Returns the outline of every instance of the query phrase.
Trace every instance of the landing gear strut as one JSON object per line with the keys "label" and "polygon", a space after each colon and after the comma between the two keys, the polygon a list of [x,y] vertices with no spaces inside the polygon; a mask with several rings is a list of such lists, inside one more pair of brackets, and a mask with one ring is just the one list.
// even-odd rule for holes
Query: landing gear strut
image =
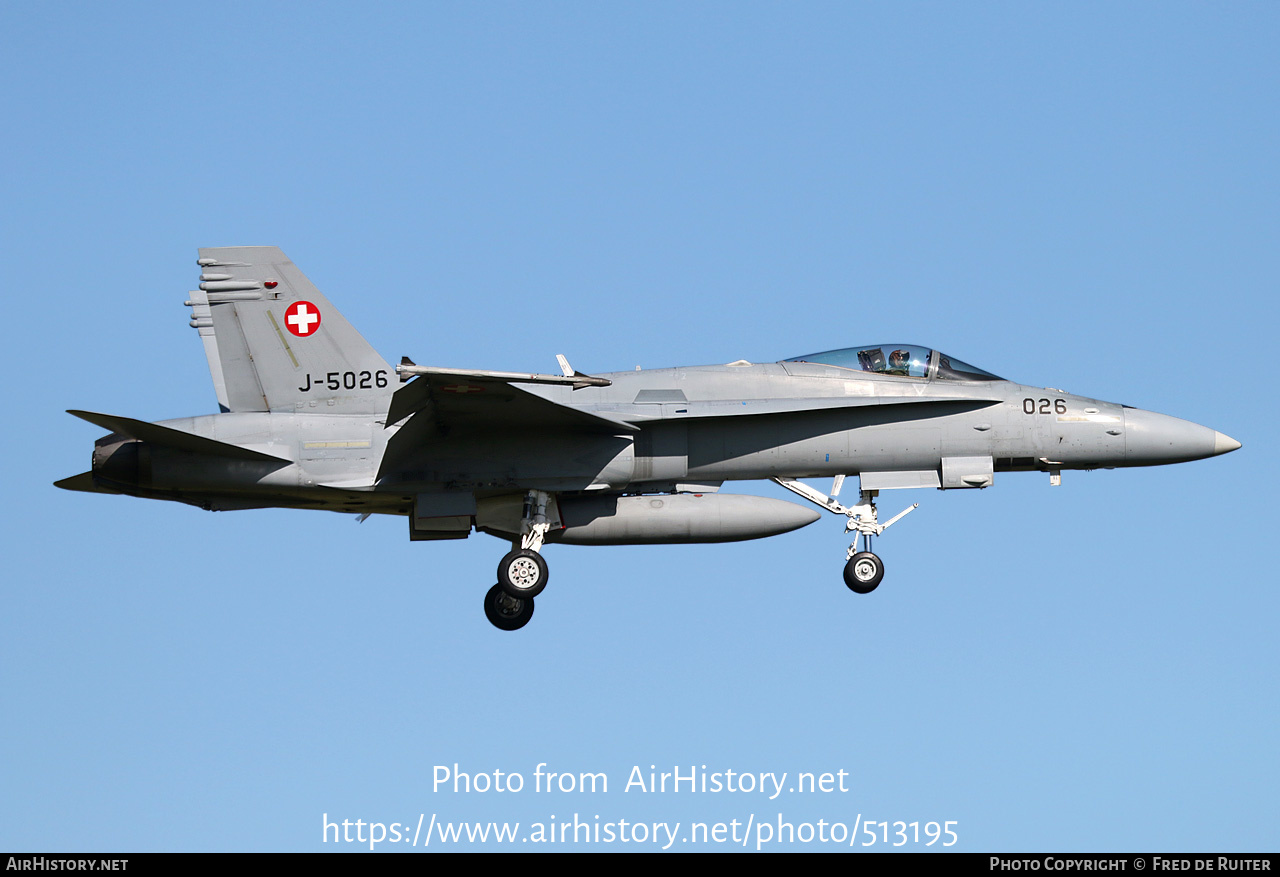
{"label": "landing gear strut", "polygon": [[[879,490],[860,491],[858,504],[847,508],[835,500],[845,477],[837,476],[833,484],[831,496],[827,496],[795,479],[787,478],[772,478],[776,483],[831,512],[847,515],[846,532],[855,533],[854,540],[847,550],[844,580],[849,589],[860,594],[870,593],[880,584],[884,575],[884,565],[880,557],[871,551],[871,537],[880,535],[893,524],[918,507],[918,504],[913,504],[885,523],[879,524],[875,500]],[[858,551],[860,540],[864,540],[864,550]]]}
{"label": "landing gear strut", "polygon": [[554,502],[552,495],[544,491],[530,490],[525,497],[520,526],[521,538],[513,543],[513,549],[502,558],[497,569],[497,583],[486,596],[485,607],[486,615],[491,623],[503,630],[514,630],[524,626],[533,614],[533,598],[542,592],[548,582],[549,572],[547,563],[540,553],[546,535],[552,527],[551,519],[558,514],[548,509]]}

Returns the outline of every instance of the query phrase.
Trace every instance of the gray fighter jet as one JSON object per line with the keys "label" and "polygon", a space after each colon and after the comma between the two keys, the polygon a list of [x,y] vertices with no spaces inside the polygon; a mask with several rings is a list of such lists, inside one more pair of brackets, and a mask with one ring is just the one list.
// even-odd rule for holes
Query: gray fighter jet
{"label": "gray fighter jet", "polygon": [[[558,355],[560,374],[532,374],[387,364],[277,247],[201,248],[200,284],[186,302],[205,348],[221,413],[155,423],[83,411],[69,412],[111,432],[95,443],[90,471],[56,483],[65,489],[180,501],[211,510],[285,507],[405,516],[411,541],[467,538],[473,529],[511,541],[483,603],[488,620],[504,631],[525,626],[549,577],[541,549],[548,543],[604,545],[727,542],[787,533],[821,517],[816,509],[781,500],[718,492],[725,481],[771,479],[819,508],[845,517],[853,540],[846,553],[844,583],[857,594],[873,591],[885,570],[870,541],[917,506],[881,523],[875,501],[880,491],[909,488],[972,489],[992,486],[996,472],[1044,472],[1058,485],[1063,470],[1159,465],[1210,457],[1238,449],[1241,443],[1211,429],[1154,412],[1011,382],[942,352],[912,344],[868,344],[781,360],[584,375]],[[846,476],[859,477],[858,500],[848,507],[837,500]],[[825,494],[798,479],[833,478]]]}

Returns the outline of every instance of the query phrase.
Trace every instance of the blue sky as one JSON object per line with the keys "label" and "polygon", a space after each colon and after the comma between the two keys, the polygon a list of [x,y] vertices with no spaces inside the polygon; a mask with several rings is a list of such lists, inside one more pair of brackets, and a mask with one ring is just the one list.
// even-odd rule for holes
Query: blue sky
{"label": "blue sky", "polygon": [[[3,347],[9,497],[3,526],[6,610],[0,614],[0,848],[56,850],[326,850],[321,819],[533,822],[599,816],[601,821],[956,821],[960,850],[1254,850],[1275,848],[1277,700],[1274,387],[1280,11],[1274,4],[329,4],[7,4],[0,8],[1,287],[16,318]],[[76,407],[154,420],[216,411],[204,358],[181,301],[197,279],[197,246],[278,244],[390,361],[549,372],[562,352],[584,372],[785,357],[859,343],[900,340],[932,346],[1009,378],[1160,411],[1215,427],[1245,445],[1225,458],[1143,470],[998,477],[995,490],[888,494],[883,511],[922,505],[878,543],[887,580],[868,598],[843,588],[841,522],[832,516],[793,534],[741,545],[549,549],[552,577],[532,624],[515,636],[492,630],[480,610],[504,544],[481,534],[457,543],[409,544],[401,520],[280,511],[209,514],[185,506],[57,491],[50,482],[84,470],[97,429],[62,413]],[[623,792],[632,766],[744,772],[849,772],[849,792],[781,795]],[[477,772],[605,772],[604,794],[455,794],[431,789],[436,764]],[[767,482],[725,488],[786,497]]]}

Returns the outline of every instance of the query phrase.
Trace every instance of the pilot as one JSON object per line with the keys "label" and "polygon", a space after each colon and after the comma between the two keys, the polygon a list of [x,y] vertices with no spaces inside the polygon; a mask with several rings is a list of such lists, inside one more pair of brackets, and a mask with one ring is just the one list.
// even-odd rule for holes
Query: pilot
{"label": "pilot", "polygon": [[889,366],[884,373],[894,375],[909,376],[910,354],[907,350],[899,349],[891,352],[889,358]]}

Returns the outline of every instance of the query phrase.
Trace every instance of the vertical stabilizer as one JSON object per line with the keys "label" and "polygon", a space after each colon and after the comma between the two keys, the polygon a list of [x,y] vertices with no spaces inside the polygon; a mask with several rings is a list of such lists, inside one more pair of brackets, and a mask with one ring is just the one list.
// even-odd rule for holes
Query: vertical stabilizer
{"label": "vertical stabilizer", "polygon": [[383,413],[398,382],[393,369],[277,247],[232,247],[199,249],[200,292],[192,292],[193,324],[201,333],[221,408],[232,411],[293,411],[324,407],[332,413]]}

